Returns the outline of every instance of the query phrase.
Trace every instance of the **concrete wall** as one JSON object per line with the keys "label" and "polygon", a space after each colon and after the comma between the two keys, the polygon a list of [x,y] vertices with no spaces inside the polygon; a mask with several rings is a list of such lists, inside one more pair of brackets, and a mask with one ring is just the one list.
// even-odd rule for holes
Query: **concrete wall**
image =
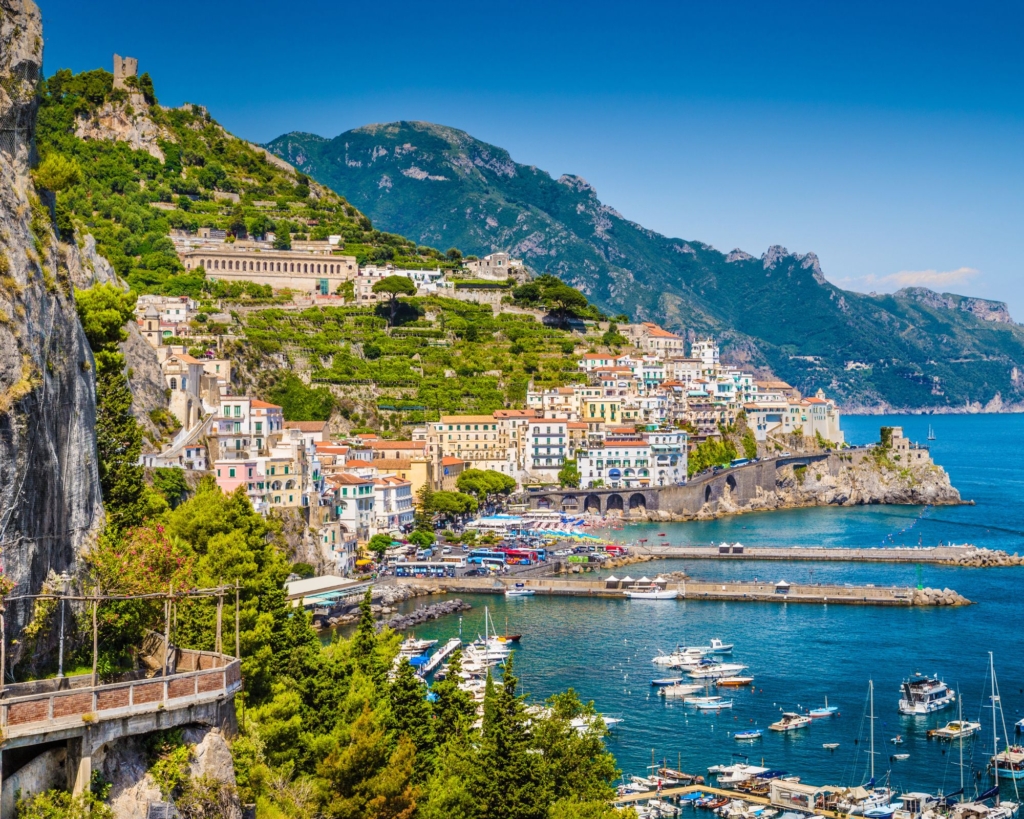
{"label": "concrete wall", "polygon": [[54,748],[39,755],[11,775],[5,775],[0,792],[0,817],[14,817],[16,797],[19,793],[24,798],[47,790],[65,787],[67,777],[66,770],[67,750],[63,748]]}

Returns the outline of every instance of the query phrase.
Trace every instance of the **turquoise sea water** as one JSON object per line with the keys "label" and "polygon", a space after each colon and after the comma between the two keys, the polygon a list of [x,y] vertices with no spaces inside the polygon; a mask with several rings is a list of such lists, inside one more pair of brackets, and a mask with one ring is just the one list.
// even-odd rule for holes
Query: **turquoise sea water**
{"label": "turquoise sea water", "polygon": [[[515,663],[525,691],[537,699],[571,686],[604,713],[625,718],[608,742],[624,772],[641,774],[653,755],[691,773],[704,773],[709,765],[730,762],[736,752],[818,784],[858,784],[866,779],[868,769],[866,699],[869,677],[875,684],[877,776],[892,768],[892,783],[899,788],[950,792],[960,786],[959,747],[926,739],[924,732],[958,716],[955,707],[928,717],[901,717],[896,709],[901,679],[915,672],[938,674],[961,691],[964,717],[983,722],[983,734],[963,748],[968,781],[976,781],[992,749],[992,717],[988,702],[988,652],[993,650],[1009,733],[1024,714],[1024,668],[1022,664],[1021,593],[1024,569],[955,569],[935,566],[691,561],[664,561],[658,570],[684,568],[694,577],[918,585],[953,588],[978,603],[970,608],[945,610],[685,601],[573,600],[538,597],[508,601],[492,596],[465,597],[475,608],[461,619],[464,637],[483,631],[483,607],[488,605],[498,628],[525,635]],[[875,441],[881,424],[901,424],[909,436],[924,442],[929,422],[934,428],[933,456],[973,506],[929,509],[905,507],[822,508],[740,516],[712,522],[629,526],[617,534],[625,541],[665,532],[670,542],[861,546],[953,542],[1024,551],[1024,416],[877,417],[844,419],[843,427],[851,444]],[[702,715],[680,704],[666,704],[648,684],[653,677],[669,675],[649,660],[678,644],[705,644],[714,636],[735,644],[734,660],[747,664],[756,686],[734,691],[734,710]],[[730,733],[750,726],[766,727],[781,711],[823,706],[825,696],[841,715],[788,735],[770,733],[755,743],[736,742]],[[417,630],[418,636],[445,638],[459,631],[459,622],[451,617]],[[889,761],[894,753],[909,753],[907,761]],[[827,742],[841,743],[833,753],[821,748]],[[899,733],[905,740],[900,746],[888,742]],[[1013,783],[1004,782],[1004,794],[1013,794]]]}

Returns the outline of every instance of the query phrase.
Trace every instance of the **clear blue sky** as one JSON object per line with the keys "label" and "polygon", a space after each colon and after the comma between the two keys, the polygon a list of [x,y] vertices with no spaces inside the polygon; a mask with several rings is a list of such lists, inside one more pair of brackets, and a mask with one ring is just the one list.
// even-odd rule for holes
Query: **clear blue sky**
{"label": "clear blue sky", "polygon": [[295,129],[331,136],[366,123],[416,119],[459,127],[554,175],[576,173],[593,183],[603,201],[637,222],[666,234],[759,254],[771,244],[818,253],[826,276],[846,288],[884,291],[911,283],[1008,301],[1016,319],[1024,321],[1024,119],[1024,5],[1017,3],[874,2],[563,2],[547,0],[360,3],[332,0],[285,4],[254,0],[247,3],[43,0],[46,70],[109,68],[113,51],[137,57],[164,104],[203,103],[232,132],[258,142]]}

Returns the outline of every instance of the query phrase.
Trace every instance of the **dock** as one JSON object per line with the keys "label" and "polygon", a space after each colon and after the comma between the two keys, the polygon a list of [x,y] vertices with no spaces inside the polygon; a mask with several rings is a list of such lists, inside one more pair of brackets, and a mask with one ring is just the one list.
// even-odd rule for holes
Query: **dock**
{"label": "dock", "polygon": [[900,547],[848,547],[802,546],[749,546],[724,544],[701,546],[655,545],[632,549],[663,559],[795,561],[888,563],[907,564],[939,564],[956,563],[976,550],[970,545]]}
{"label": "dock", "polygon": [[427,663],[422,666],[418,669],[418,674],[424,677],[431,673],[443,663],[445,659],[462,646],[462,640],[456,636],[448,640],[443,646],[432,654]]}
{"label": "dock", "polygon": [[[681,600],[695,600],[788,603],[841,604],[909,607],[916,605],[926,605],[910,586],[893,586],[816,584],[791,584],[784,581],[730,581],[720,582],[687,580],[667,583],[665,589],[677,591]],[[607,581],[556,577],[508,577],[397,578],[395,582],[452,593],[502,594],[515,583],[520,583],[540,596],[594,597],[624,599],[622,588],[608,586]]]}
{"label": "dock", "polygon": [[[659,791],[652,791],[619,796],[610,802],[615,805],[629,805],[643,800],[654,799],[670,799],[692,793],[712,794],[746,802],[755,805],[767,806],[771,805],[783,811],[794,809],[790,806],[778,805],[767,798],[751,795],[734,790],[728,790],[717,787],[702,785],[688,785],[684,786],[663,788]],[[814,808],[814,815],[828,817],[828,819],[848,819],[848,814],[820,808]]]}

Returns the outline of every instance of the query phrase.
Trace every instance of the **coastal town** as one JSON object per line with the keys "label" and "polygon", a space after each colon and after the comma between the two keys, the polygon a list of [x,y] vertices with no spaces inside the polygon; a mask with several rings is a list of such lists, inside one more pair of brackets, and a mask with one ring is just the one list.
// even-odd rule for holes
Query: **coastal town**
{"label": "coastal town", "polygon": [[[559,485],[581,488],[648,489],[686,484],[690,451],[743,423],[749,434],[741,462],[792,449],[840,448],[843,444],[839,407],[821,391],[807,398],[783,381],[757,379],[754,374],[722,363],[717,343],[710,336],[687,340],[650,322],[618,326],[624,343],[614,351],[580,353],[576,361],[583,383],[546,389],[528,389],[524,406],[496,410],[489,415],[445,415],[410,429],[408,441],[375,433],[332,432],[329,422],[287,419],[279,406],[236,392],[232,377],[236,363],[219,356],[209,325],[232,323],[227,307],[211,313],[192,298],[141,294],[134,310],[139,331],[155,352],[178,431],[163,450],[142,455],[144,466],[213,473],[226,494],[242,487],[261,515],[288,509],[301,516],[324,560],[342,574],[352,571],[365,544],[376,534],[405,534],[412,528],[415,500],[423,490],[456,491],[460,474],[467,470],[493,471],[513,479],[517,490]],[[340,237],[293,244],[291,250],[275,250],[272,235],[261,241],[227,242],[223,231],[203,231],[201,236],[174,236],[184,266],[205,271],[213,280],[245,281],[329,304],[348,300],[336,293],[352,284],[351,298],[360,305],[388,299],[372,285],[394,275],[409,279],[414,295],[437,294],[492,303],[493,289],[456,288],[445,271],[417,271],[357,265],[354,258],[339,255]],[[464,272],[483,283],[503,283],[522,274],[522,262],[500,252],[465,263]],[[189,353],[210,344],[197,358]]]}
{"label": "coastal town", "polygon": [[[554,177],[454,128],[415,120],[369,125],[334,140],[296,131],[264,143],[237,136],[213,116],[219,102],[170,104],[139,60],[117,54],[105,69],[42,71],[66,18],[82,28],[80,60],[95,60],[91,10],[63,9],[53,29],[31,0],[0,0],[0,819],[680,819],[1016,819],[1024,770],[1024,689],[1013,625],[1021,568],[1017,419],[969,412],[1019,400],[1018,329],[1001,303],[913,287],[879,296],[843,290],[827,280],[817,256],[772,246],[761,258],[652,232],[601,203],[593,187],[574,173]],[[328,8],[304,9],[305,23],[345,34],[370,9],[344,8],[344,24],[327,25]],[[254,62],[230,91],[244,105],[261,64]],[[174,44],[181,77],[199,68]],[[343,91],[363,65],[347,57]],[[152,12],[140,5],[125,31]]]}

